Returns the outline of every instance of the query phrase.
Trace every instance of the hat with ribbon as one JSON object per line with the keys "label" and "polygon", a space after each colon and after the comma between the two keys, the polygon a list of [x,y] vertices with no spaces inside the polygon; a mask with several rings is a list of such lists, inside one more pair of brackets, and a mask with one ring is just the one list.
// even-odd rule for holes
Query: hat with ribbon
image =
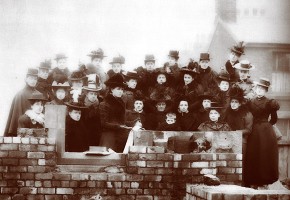
{"label": "hat with ribbon", "polygon": [[271,84],[269,80],[270,79],[264,78],[260,78],[259,81],[254,81],[254,84],[257,85],[262,86],[268,88],[269,88]]}
{"label": "hat with ribbon", "polygon": [[92,58],[99,58],[104,59],[102,58],[107,57],[106,55],[105,57],[103,50],[100,48],[96,49],[98,50],[94,50],[90,52],[87,56],[91,57]]}
{"label": "hat with ribbon", "polygon": [[83,87],[84,90],[89,91],[96,92],[102,90],[102,87],[101,86],[96,84],[95,82],[91,81],[92,82],[88,82],[88,85]]}
{"label": "hat with ribbon", "polygon": [[144,61],[145,63],[151,61],[151,62],[155,62],[155,58],[153,54],[149,54],[145,55],[145,60]]}
{"label": "hat with ribbon", "polygon": [[34,91],[28,99],[28,100],[33,101],[37,100],[42,101],[48,101],[48,100],[43,94],[38,91]]}
{"label": "hat with ribbon", "polygon": [[251,64],[248,60],[243,60],[233,66],[235,69],[244,70],[251,70],[255,68],[255,66]]}
{"label": "hat with ribbon", "polygon": [[113,57],[112,61],[108,64],[111,64],[117,63],[124,64],[125,62],[125,58],[123,56],[119,55],[118,57]]}

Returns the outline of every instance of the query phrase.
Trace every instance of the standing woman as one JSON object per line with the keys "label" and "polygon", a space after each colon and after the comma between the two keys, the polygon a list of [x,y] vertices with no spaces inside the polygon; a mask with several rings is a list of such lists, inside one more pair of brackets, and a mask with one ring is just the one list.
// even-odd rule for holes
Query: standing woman
{"label": "standing woman", "polygon": [[[268,91],[270,85],[270,81],[264,78],[260,78],[259,82],[255,82],[256,86],[255,89],[256,97],[249,102],[249,108],[252,113],[254,118],[253,123],[252,133],[249,135],[245,163],[245,182],[246,186],[250,186],[255,188],[260,187],[264,187],[268,185],[273,183],[278,180],[278,148],[276,136],[272,126],[277,122],[277,111],[280,107],[277,101],[273,99],[268,99],[265,95]],[[269,120],[267,119],[271,116]]]}
{"label": "standing woman", "polygon": [[102,131],[100,142],[101,146],[105,146],[112,149],[117,152],[123,152],[127,139],[129,130],[128,132],[129,127],[125,126],[125,105],[122,99],[123,91],[124,85],[125,87],[123,76],[119,73],[114,75],[105,82],[106,86],[109,88],[109,92],[105,98],[103,102],[101,102],[99,107],[100,111],[100,115]]}

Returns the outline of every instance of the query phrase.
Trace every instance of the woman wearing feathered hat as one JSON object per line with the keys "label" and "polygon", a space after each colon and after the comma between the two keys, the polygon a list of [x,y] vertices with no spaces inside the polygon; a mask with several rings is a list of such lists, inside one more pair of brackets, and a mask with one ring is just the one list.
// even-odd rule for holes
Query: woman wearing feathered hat
{"label": "woman wearing feathered hat", "polygon": [[128,128],[125,124],[125,105],[122,99],[123,92],[123,88],[125,87],[123,76],[119,73],[108,79],[105,83],[108,88],[108,93],[103,102],[101,102],[99,108],[100,108],[100,112],[102,131],[101,142],[101,146],[105,146],[112,149],[117,152],[123,152],[127,140],[128,134]]}
{"label": "woman wearing feathered hat", "polygon": [[70,89],[70,85],[69,85],[68,81],[65,76],[59,76],[52,84],[53,100],[47,104],[54,105],[64,105],[68,96],[68,90]]}
{"label": "woman wearing feathered hat", "polygon": [[[228,123],[232,130],[235,131],[239,130],[242,131],[243,137],[243,143],[242,147],[243,157],[243,163],[244,163],[245,158],[247,142],[247,139],[252,130],[253,120],[253,116],[246,105],[245,106],[246,101],[244,97],[244,93],[242,89],[238,87],[232,87],[229,92],[230,104],[227,108],[225,112],[223,120]],[[245,166],[244,164],[242,165]]]}
{"label": "woman wearing feathered hat", "polygon": [[260,78],[259,82],[254,82],[256,86],[255,87],[256,97],[249,102],[249,109],[252,113],[254,118],[253,120],[252,133],[249,135],[246,153],[245,164],[245,182],[246,186],[250,186],[255,187],[263,186],[264,187],[277,181],[279,176],[278,163],[278,148],[277,139],[273,127],[277,121],[277,111],[280,107],[277,101],[273,99],[270,99],[265,96],[270,86],[270,81],[265,78]]}
{"label": "woman wearing feathered hat", "polygon": [[67,57],[66,55],[62,53],[57,53],[54,60],[56,61],[56,66],[49,74],[48,79],[51,83],[55,80],[57,76],[64,75],[67,79],[70,75],[70,72],[67,66]]}
{"label": "woman wearing feathered hat", "polygon": [[237,70],[233,67],[235,64],[239,63],[239,59],[241,56],[242,55],[246,54],[244,53],[245,45],[243,41],[242,41],[240,42],[239,42],[231,48],[230,49],[229,60],[227,60],[226,64],[221,69],[221,71],[225,71],[225,72],[229,73],[230,77],[230,79],[234,82],[238,81],[239,77]]}
{"label": "woman wearing feathered hat", "polygon": [[116,57],[113,57],[112,61],[108,64],[111,64],[111,68],[112,69],[108,70],[107,74],[110,79],[113,75],[117,74],[121,74],[125,71],[122,69],[122,65],[125,64],[125,58],[122,56],[120,55]]}

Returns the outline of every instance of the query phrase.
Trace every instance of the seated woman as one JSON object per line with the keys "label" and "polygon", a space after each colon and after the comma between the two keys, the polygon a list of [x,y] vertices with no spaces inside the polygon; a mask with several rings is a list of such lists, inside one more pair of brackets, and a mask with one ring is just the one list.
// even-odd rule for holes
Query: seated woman
{"label": "seated woman", "polygon": [[43,128],[44,126],[44,116],[43,112],[44,108],[44,102],[48,101],[47,100],[47,98],[41,93],[37,91],[35,91],[28,99],[31,103],[31,108],[26,111],[23,115],[19,117],[18,124],[18,128]]}
{"label": "seated woman", "polygon": [[219,121],[220,115],[221,117],[221,112],[223,108],[221,105],[215,102],[212,102],[211,105],[212,106],[208,108],[209,110],[209,116],[210,120],[203,123],[199,125],[198,130],[201,131],[231,131],[231,129],[227,123]]}
{"label": "seated woman", "polygon": [[68,113],[65,124],[65,150],[69,152],[83,152],[89,149],[88,140],[88,131],[86,126],[85,125],[83,118],[81,118],[83,110],[87,108],[88,107],[85,107],[83,103],[78,100],[73,99],[66,103],[66,104],[68,108]]}
{"label": "seated woman", "polygon": [[100,106],[99,104],[101,122],[102,132],[101,140],[100,142],[101,146],[105,146],[112,149],[117,152],[123,152],[128,136],[128,129],[132,128],[125,126],[125,105],[122,99],[123,91],[124,86],[125,88],[123,76],[120,74],[115,74],[105,82],[106,86],[109,88],[109,92],[102,103],[101,101]]}
{"label": "seated woman", "polygon": [[189,105],[189,101],[187,97],[185,96],[181,96],[176,100],[177,106],[177,121],[180,127],[181,131],[196,131],[199,124],[195,114],[190,110]]}

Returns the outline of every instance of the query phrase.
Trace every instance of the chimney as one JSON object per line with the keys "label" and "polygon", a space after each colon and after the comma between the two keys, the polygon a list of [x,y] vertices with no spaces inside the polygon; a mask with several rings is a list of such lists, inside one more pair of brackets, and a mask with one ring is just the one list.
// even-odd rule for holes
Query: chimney
{"label": "chimney", "polygon": [[216,12],[217,16],[224,22],[229,23],[236,23],[237,17],[237,11],[236,4],[236,0],[216,0],[215,2]]}

